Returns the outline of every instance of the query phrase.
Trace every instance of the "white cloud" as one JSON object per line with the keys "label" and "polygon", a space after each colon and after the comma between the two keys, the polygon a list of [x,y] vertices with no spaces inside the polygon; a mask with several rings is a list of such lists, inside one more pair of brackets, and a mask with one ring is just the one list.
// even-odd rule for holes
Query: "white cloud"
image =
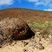
{"label": "white cloud", "polygon": [[27,0],[28,2],[32,2],[36,5],[42,5],[46,6],[50,8],[52,7],[52,2],[51,4],[52,0]]}
{"label": "white cloud", "polygon": [[38,2],[34,4],[38,5],[45,5],[45,3],[43,2]]}
{"label": "white cloud", "polygon": [[38,2],[40,0],[27,0],[30,2]]}
{"label": "white cloud", "polygon": [[46,9],[43,11],[52,11],[52,9]]}
{"label": "white cloud", "polygon": [[9,5],[13,4],[14,0],[0,0],[0,5]]}

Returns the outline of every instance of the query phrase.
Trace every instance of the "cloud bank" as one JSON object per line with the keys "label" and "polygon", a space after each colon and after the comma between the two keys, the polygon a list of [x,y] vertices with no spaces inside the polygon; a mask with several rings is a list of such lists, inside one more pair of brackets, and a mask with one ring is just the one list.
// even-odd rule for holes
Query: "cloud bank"
{"label": "cloud bank", "polygon": [[14,0],[0,0],[0,5],[10,5],[14,3]]}
{"label": "cloud bank", "polygon": [[52,9],[46,9],[43,11],[52,11]]}
{"label": "cloud bank", "polygon": [[39,5],[40,4],[47,5],[45,6],[52,4],[52,0],[27,0],[28,2],[32,2]]}
{"label": "cloud bank", "polygon": [[41,7],[46,6],[50,12],[51,10],[52,12],[52,0],[25,0],[32,3],[36,6],[44,5]]}

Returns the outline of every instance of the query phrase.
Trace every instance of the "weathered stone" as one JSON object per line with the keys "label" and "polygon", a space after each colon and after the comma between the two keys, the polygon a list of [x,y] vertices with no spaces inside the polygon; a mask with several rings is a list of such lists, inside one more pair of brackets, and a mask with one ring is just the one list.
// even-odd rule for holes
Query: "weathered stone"
{"label": "weathered stone", "polygon": [[34,36],[34,34],[31,30],[27,24],[28,23],[25,23],[22,19],[16,18],[8,18],[10,17],[6,18],[0,21],[0,44],[3,44],[5,42],[9,42],[11,40],[20,40],[24,39],[22,40],[30,38],[33,34]]}

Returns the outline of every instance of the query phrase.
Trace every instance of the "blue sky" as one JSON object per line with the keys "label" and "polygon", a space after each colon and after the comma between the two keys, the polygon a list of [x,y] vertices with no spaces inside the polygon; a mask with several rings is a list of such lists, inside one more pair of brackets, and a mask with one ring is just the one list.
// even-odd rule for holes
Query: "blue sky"
{"label": "blue sky", "polygon": [[52,0],[0,0],[0,11],[1,9],[12,8],[24,8],[36,10],[41,10],[48,11],[52,11]]}

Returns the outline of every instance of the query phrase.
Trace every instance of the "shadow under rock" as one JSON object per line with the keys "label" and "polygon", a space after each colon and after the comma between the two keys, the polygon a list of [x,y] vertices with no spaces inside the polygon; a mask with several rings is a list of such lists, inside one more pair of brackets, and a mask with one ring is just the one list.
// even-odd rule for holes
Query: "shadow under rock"
{"label": "shadow under rock", "polygon": [[26,34],[22,36],[19,36],[18,38],[15,36],[10,37],[13,38],[11,39],[16,41],[19,40],[25,40],[29,39],[33,36],[35,36],[35,34],[29,27],[28,25],[28,30]]}

